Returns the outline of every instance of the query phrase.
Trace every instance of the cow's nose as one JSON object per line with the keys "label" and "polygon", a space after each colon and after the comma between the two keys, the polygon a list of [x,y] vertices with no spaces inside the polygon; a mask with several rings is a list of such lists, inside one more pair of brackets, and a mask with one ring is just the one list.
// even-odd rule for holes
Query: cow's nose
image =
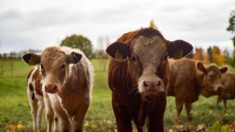
{"label": "cow's nose", "polygon": [[45,91],[49,93],[56,93],[58,90],[57,85],[52,84],[49,84],[45,85]]}
{"label": "cow's nose", "polygon": [[218,86],[217,91],[218,92],[222,92],[223,90],[223,86]]}
{"label": "cow's nose", "polygon": [[157,81],[144,81],[143,84],[145,88],[149,90],[153,90],[158,87],[161,86],[161,81],[159,80],[155,80]]}

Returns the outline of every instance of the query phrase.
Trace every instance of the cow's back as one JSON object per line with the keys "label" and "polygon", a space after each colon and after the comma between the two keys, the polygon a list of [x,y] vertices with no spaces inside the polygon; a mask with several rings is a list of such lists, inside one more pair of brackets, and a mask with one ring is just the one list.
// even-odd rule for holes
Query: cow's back
{"label": "cow's back", "polygon": [[224,89],[222,93],[223,98],[231,99],[235,97],[235,74],[231,72],[226,72],[228,73],[224,73],[222,76],[222,80],[224,87]]}
{"label": "cow's back", "polygon": [[190,102],[196,99],[200,91],[199,89],[197,75],[196,62],[192,60],[184,58],[183,59],[177,60],[170,60],[170,70],[168,87],[167,88],[168,96],[184,96],[184,98]]}

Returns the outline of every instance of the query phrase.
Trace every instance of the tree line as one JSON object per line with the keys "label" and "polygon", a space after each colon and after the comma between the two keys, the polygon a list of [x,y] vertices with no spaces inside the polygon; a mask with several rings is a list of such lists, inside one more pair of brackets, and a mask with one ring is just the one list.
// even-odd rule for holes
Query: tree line
{"label": "tree line", "polygon": [[[218,46],[214,45],[216,46],[211,46],[209,47],[205,50],[200,47],[196,47],[194,52],[193,52],[186,57],[202,61],[207,64],[210,63],[214,63],[218,65],[227,64],[231,65],[231,66],[235,67],[235,51],[234,49],[232,53],[231,56],[229,52],[226,48],[223,52]],[[100,59],[106,59],[107,57],[103,49],[95,50],[93,48],[92,43],[89,38],[80,34],[73,34],[71,35],[66,37],[60,42],[60,46],[66,46],[74,48],[78,48],[82,50],[86,55],[88,58],[93,59],[93,58]],[[231,39],[235,50],[235,10],[232,10],[230,16],[228,20],[228,27],[225,29],[233,35]],[[29,52],[39,52],[36,50],[31,50],[27,51],[6,53],[0,54],[0,58],[20,58],[24,53]],[[106,47],[109,43],[108,37],[107,39],[106,37],[106,42],[103,42],[103,38],[99,38],[99,46],[105,46],[101,43],[104,43]],[[155,25],[153,19],[150,23],[149,27],[157,29],[156,25]]]}

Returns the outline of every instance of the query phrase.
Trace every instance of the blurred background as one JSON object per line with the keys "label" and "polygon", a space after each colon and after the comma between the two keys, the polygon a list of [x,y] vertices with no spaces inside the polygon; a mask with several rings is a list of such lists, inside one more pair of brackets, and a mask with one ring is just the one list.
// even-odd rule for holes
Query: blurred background
{"label": "blurred background", "polygon": [[[21,58],[22,54],[30,52],[39,52],[49,46],[67,46],[82,49],[89,58],[91,59],[95,69],[95,82],[93,94],[93,101],[84,126],[86,131],[116,131],[115,126],[115,121],[111,106],[111,93],[107,86],[107,59],[108,57],[104,51],[107,46],[113,42],[124,33],[146,27],[151,27],[159,30],[167,40],[171,40],[182,39],[192,44],[194,48],[193,52],[186,57],[201,61],[207,64],[214,63],[220,66],[227,65],[230,71],[235,71],[235,1],[231,0],[178,0],[176,1],[168,0],[67,0],[0,0],[0,131],[32,131],[32,121],[26,93],[26,76],[32,67],[28,66],[22,62]],[[164,121],[165,121],[166,130],[173,131],[195,130],[206,127],[211,131],[224,128],[234,123],[235,128],[235,102],[230,102],[230,108],[226,110],[215,108],[216,97],[208,98],[200,97],[199,101],[194,104],[193,114],[194,120],[190,123],[184,123],[180,125],[174,123],[175,110],[174,98],[168,96],[168,103]],[[183,112],[183,120],[186,120],[185,112]],[[45,120],[43,127],[45,131]]]}

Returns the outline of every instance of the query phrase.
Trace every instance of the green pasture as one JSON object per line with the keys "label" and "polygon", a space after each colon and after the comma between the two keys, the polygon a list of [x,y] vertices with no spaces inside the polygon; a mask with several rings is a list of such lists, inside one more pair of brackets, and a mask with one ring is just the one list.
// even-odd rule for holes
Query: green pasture
{"label": "green pasture", "polygon": [[[31,67],[27,65],[18,59],[10,60],[0,60],[0,132],[10,131],[17,127],[22,131],[32,131],[32,122],[29,104],[28,103],[26,91],[26,78],[27,74]],[[166,130],[171,129],[175,131],[192,130],[196,130],[198,127],[203,126],[214,128],[218,126],[225,127],[221,125],[230,124],[235,121],[235,100],[228,101],[228,108],[226,111],[223,107],[222,102],[220,105],[221,107],[218,109],[215,107],[216,97],[205,98],[201,96],[199,100],[193,104],[193,111],[192,109],[193,118],[192,122],[187,122],[186,115],[184,109],[182,112],[182,124],[176,124],[175,121],[176,114],[175,109],[175,103],[173,97],[168,97],[167,102],[167,106],[164,120]],[[114,115],[112,111],[111,100],[111,93],[107,85],[107,71],[104,69],[107,65],[107,60],[91,60],[94,66],[95,72],[95,79],[92,97],[92,103],[86,118],[84,126],[86,132],[111,132],[115,131],[115,120]],[[46,125],[44,120],[43,123],[43,130],[46,131]]]}

